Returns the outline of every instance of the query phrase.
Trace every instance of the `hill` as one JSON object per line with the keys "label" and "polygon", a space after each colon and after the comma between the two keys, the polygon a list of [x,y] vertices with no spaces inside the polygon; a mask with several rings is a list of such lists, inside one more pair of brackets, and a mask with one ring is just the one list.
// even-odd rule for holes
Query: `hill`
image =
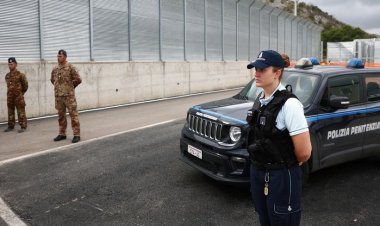
{"label": "hill", "polygon": [[[318,7],[312,4],[307,4],[303,2],[299,2],[298,7],[298,16],[302,17],[324,28],[321,34],[321,39],[324,43],[324,53],[326,50],[326,42],[333,42],[352,41],[355,39],[359,39],[378,38],[379,36],[374,34],[370,34],[358,27],[354,27],[350,25],[337,20],[334,16],[327,13],[323,11]],[[279,8],[293,14],[294,8],[294,0],[262,0],[263,2],[275,7]]]}

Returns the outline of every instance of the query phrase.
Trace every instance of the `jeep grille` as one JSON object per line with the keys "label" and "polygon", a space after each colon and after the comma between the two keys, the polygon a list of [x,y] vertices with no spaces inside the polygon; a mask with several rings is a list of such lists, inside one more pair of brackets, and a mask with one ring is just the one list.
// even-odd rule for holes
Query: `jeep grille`
{"label": "jeep grille", "polygon": [[192,131],[200,135],[213,140],[220,141],[222,136],[222,127],[223,125],[213,121],[193,115],[189,114],[188,122],[189,128]]}

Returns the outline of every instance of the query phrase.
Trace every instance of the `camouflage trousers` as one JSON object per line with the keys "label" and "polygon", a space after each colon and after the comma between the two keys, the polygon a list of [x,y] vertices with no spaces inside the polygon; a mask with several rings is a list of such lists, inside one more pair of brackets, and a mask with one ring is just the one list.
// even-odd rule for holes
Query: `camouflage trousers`
{"label": "camouflage trousers", "polygon": [[77,108],[77,104],[75,96],[68,96],[66,97],[55,97],[55,107],[58,112],[59,131],[59,135],[66,135],[67,122],[66,117],[66,109],[67,109],[71,118],[71,124],[73,131],[74,136],[80,136],[80,125],[79,121]]}
{"label": "camouflage trousers", "polygon": [[15,126],[15,109],[17,109],[18,120],[21,128],[27,128],[27,121],[25,109],[26,104],[25,103],[24,96],[22,95],[14,97],[15,96],[7,96],[8,117],[8,127],[10,128],[14,128]]}

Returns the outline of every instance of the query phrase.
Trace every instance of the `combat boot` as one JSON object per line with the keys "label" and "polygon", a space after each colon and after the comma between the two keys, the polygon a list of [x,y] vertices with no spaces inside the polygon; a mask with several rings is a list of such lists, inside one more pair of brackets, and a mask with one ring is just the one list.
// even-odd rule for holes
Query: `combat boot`
{"label": "combat boot", "polygon": [[76,143],[80,141],[80,136],[74,136],[72,140],[72,143]]}
{"label": "combat boot", "polygon": [[18,133],[22,133],[26,131],[26,128],[20,128],[22,129],[18,130]]}
{"label": "combat boot", "polygon": [[53,141],[59,141],[67,139],[66,138],[66,136],[64,135],[59,135],[53,139],[55,140]]}
{"label": "combat boot", "polygon": [[12,128],[8,127],[8,128],[3,131],[5,132],[9,132],[13,130],[15,128]]}

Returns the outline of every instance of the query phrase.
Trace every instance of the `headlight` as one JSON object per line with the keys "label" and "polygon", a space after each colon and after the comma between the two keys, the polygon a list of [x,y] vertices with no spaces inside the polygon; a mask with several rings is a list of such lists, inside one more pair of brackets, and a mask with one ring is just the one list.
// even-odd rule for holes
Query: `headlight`
{"label": "headlight", "polygon": [[235,142],[239,141],[241,137],[241,129],[238,127],[232,126],[230,129],[229,135],[232,141]]}

